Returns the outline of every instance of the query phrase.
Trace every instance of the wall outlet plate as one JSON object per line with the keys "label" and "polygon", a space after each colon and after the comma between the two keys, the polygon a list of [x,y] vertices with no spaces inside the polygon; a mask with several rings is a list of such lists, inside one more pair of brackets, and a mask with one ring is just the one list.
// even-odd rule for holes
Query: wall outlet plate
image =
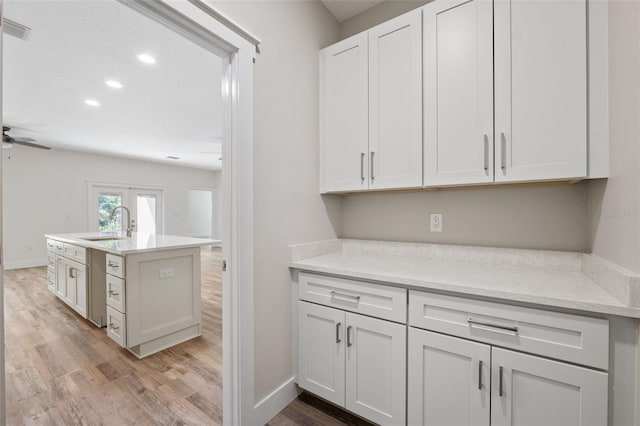
{"label": "wall outlet plate", "polygon": [[174,276],[175,274],[175,272],[173,268],[168,268],[166,269],[161,269],[159,272],[160,279],[168,278]]}
{"label": "wall outlet plate", "polygon": [[443,230],[443,219],[442,214],[431,214],[430,217],[430,231],[433,232],[442,232]]}

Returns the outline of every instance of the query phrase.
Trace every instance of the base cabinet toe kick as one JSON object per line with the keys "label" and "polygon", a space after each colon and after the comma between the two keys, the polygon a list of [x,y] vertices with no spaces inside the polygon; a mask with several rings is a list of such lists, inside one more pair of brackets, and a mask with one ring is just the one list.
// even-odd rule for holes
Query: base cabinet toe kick
{"label": "base cabinet toe kick", "polygon": [[409,289],[294,270],[294,284],[298,287],[297,308],[297,383],[300,388],[377,424],[392,425],[512,425],[516,424],[596,426],[619,424],[610,420],[610,324],[608,319],[469,298]]}
{"label": "base cabinet toe kick", "polygon": [[105,327],[109,338],[138,357],[142,358],[201,335],[201,282],[200,247],[175,248],[119,255],[92,248],[87,248],[47,238],[49,254],[47,281],[49,290],[84,318],[89,320],[99,327]]}

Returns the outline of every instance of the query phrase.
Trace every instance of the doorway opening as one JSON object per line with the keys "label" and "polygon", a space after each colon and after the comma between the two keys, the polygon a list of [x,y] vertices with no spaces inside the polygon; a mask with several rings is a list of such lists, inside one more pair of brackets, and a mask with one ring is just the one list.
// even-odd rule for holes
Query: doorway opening
{"label": "doorway opening", "polygon": [[[240,358],[242,344],[246,353],[252,352],[252,346],[245,346],[252,331],[247,329],[247,337],[242,336],[238,327],[239,316],[250,319],[253,312],[248,315],[238,308],[241,292],[252,293],[251,243],[240,247],[238,241],[252,241],[251,219],[248,214],[252,196],[252,182],[236,182],[237,176],[251,171],[251,80],[250,63],[255,50],[253,44],[246,41],[246,34],[240,36],[228,27],[228,23],[202,7],[190,4],[170,5],[161,0],[154,2],[122,2],[131,7],[128,11],[143,11],[142,17],[155,23],[162,22],[165,29],[177,30],[176,34],[191,34],[184,40],[195,41],[200,48],[206,45],[209,54],[214,53],[220,60],[220,79],[222,108],[221,121],[220,152],[200,151],[197,156],[202,159],[204,153],[219,157],[224,146],[229,167],[222,169],[225,176],[219,188],[223,220],[211,224],[211,233],[216,226],[225,242],[222,253],[218,254],[217,274],[220,290],[217,297],[220,301],[223,284],[225,289],[225,310],[209,316],[212,320],[209,330],[221,344],[209,349],[196,339],[185,343],[198,352],[197,356],[191,354],[182,346],[159,352],[152,363],[124,361],[120,364],[119,349],[109,346],[110,342],[95,332],[74,313],[66,311],[65,305],[55,305],[56,299],[48,300],[50,309],[43,305],[43,312],[65,316],[65,321],[57,322],[55,318],[42,318],[49,327],[37,330],[44,336],[33,336],[32,343],[40,343],[29,350],[39,360],[42,376],[75,385],[82,395],[72,395],[67,387],[63,397],[72,402],[74,415],[79,415],[76,408],[88,408],[81,415],[90,423],[101,418],[105,407],[100,405],[105,395],[111,395],[120,401],[134,402],[130,407],[117,409],[124,423],[146,414],[152,422],[168,422],[192,415],[192,419],[206,422],[207,418],[221,421],[223,400],[220,382],[213,386],[206,379],[218,379],[223,375],[225,382],[225,396],[224,400],[225,422],[236,423],[235,419],[240,419],[240,395],[252,395],[252,388],[240,389],[239,364],[246,362]],[[188,210],[177,211],[169,207],[175,195],[174,181],[163,184],[157,193],[147,186],[155,178],[151,177],[145,182],[138,178],[132,181],[140,184],[140,188],[132,187],[126,195],[122,188],[107,190],[97,196],[94,215],[89,213],[89,201],[83,199],[87,189],[79,191],[74,178],[67,176],[71,171],[87,172],[89,157],[104,156],[104,152],[76,151],[68,144],[72,137],[64,137],[66,145],[56,143],[55,132],[47,133],[46,125],[38,129],[39,118],[24,119],[22,131],[25,136],[36,133],[39,139],[48,139],[52,149],[49,154],[70,155],[67,162],[44,174],[65,190],[45,212],[39,216],[20,203],[9,204],[15,212],[34,214],[30,221],[38,235],[50,232],[72,232],[76,228],[56,230],[45,229],[49,219],[60,219],[56,213],[60,212],[65,225],[84,227],[87,231],[93,226],[123,228],[123,220],[113,217],[110,225],[107,220],[100,220],[100,200],[103,205],[103,214],[113,204],[127,200],[130,206],[138,210],[135,221],[137,226],[149,231],[166,232],[177,224],[188,225],[187,221],[195,215],[188,212],[189,202],[188,191],[176,204]],[[12,374],[24,374],[15,368],[18,355],[7,346],[7,406],[3,412],[24,418],[25,407],[33,406],[29,398],[38,396],[25,394],[13,386],[17,380]],[[39,166],[49,165],[52,157],[44,157],[46,153],[15,150],[3,156],[5,184],[26,185],[30,181],[11,179],[6,174],[19,171],[20,167],[5,167],[20,160]],[[155,398],[157,404],[147,405],[148,401],[136,401],[142,394],[133,391],[152,382],[158,385],[158,390],[168,390],[171,395],[180,395],[178,400]],[[112,159],[110,163],[95,167],[87,180],[92,179],[102,182],[113,181],[104,172],[119,173],[120,167],[110,167],[118,161]],[[18,316],[9,312],[4,327],[9,343],[25,332],[19,328]],[[8,278],[5,293],[7,297],[20,297],[20,280]],[[29,275],[34,282],[39,280],[39,274],[47,274],[47,266],[35,266],[31,268],[15,268]],[[94,23],[97,29],[108,28],[108,37],[128,32],[119,32],[105,22],[105,15],[101,14]],[[79,382],[85,384],[107,383],[111,387],[120,387],[121,393],[83,386]],[[74,369],[68,369],[56,353],[68,361],[70,356],[77,356],[79,361]],[[196,360],[203,363],[186,372],[182,366],[185,359]],[[105,104],[88,97],[83,103],[90,108],[102,108]],[[10,111],[11,103],[5,101],[3,119],[17,121]],[[41,292],[41,287],[34,287],[34,304],[45,298],[46,292]],[[70,28],[46,13],[46,20],[53,21],[58,28]],[[114,146],[121,142],[116,136],[106,143],[98,142],[100,146]],[[65,23],[70,17],[82,15],[85,20],[89,21],[84,13],[71,13],[63,12]],[[222,317],[232,320],[224,323],[226,344],[222,347]],[[238,93],[241,81],[248,98],[246,103]],[[222,256],[232,265],[227,272],[222,270]],[[122,128],[132,116],[126,116],[113,127]],[[45,407],[37,416],[61,411]],[[83,204],[84,214],[66,207]],[[251,309],[251,297],[244,297],[244,309]],[[210,369],[222,369],[222,353],[224,349],[225,355],[224,374]],[[103,6],[108,3],[123,6],[116,2],[91,2],[86,4]],[[90,375],[91,371],[103,374],[96,383]],[[142,107],[134,117],[143,117],[149,110]],[[4,65],[13,63],[4,48]],[[141,161],[139,153],[128,153],[129,157]],[[9,205],[7,192],[3,190],[4,206]],[[83,120],[74,120],[73,127],[82,127]],[[68,2],[62,6],[69,7],[81,5],[77,2]],[[175,156],[164,152],[162,157],[174,160]],[[18,187],[14,193],[29,192],[23,187]],[[12,2],[6,2],[4,11],[8,13]],[[56,113],[60,111],[48,105],[49,113]],[[193,411],[185,413],[184,406],[195,407]],[[14,4],[30,5],[30,1],[21,1]],[[161,376],[154,376],[157,381],[148,378],[160,371]],[[238,73],[239,63],[243,63],[243,71]],[[248,286],[238,286],[241,278]],[[94,49],[113,53],[118,50]],[[6,83],[9,74],[5,73],[5,87],[11,86]],[[136,188],[141,191],[132,195],[131,190]],[[67,61],[70,57],[68,53],[61,57]],[[164,123],[155,117],[153,121],[159,124]],[[48,104],[40,101],[30,105]],[[84,77],[91,77],[93,73],[85,73]],[[241,267],[243,272],[241,277],[237,272]],[[207,377],[197,377],[196,371]],[[96,41],[88,36],[81,39]],[[99,338],[92,342],[90,336]],[[167,133],[167,126],[160,131]],[[183,70],[189,68],[180,63]],[[164,93],[161,89],[152,93]],[[12,246],[5,243],[3,249]],[[173,362],[179,363],[167,369]],[[62,329],[56,324],[65,324]],[[208,330],[205,324],[202,333]],[[212,31],[201,31],[207,27]],[[106,84],[111,88],[118,85]],[[39,184],[44,186],[45,178]],[[39,89],[38,93],[48,93]],[[188,390],[188,395],[180,394]],[[62,4],[54,3],[56,8]],[[240,216],[241,211],[248,212]]]}

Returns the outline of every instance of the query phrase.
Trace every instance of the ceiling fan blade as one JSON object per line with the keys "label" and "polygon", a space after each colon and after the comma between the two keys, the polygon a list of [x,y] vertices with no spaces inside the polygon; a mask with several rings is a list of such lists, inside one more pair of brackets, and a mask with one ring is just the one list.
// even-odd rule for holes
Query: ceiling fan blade
{"label": "ceiling fan blade", "polygon": [[41,149],[50,150],[51,148],[47,146],[37,144],[19,140],[18,138],[15,139],[10,142],[17,145],[19,145]]}
{"label": "ceiling fan blade", "polygon": [[32,138],[26,137],[12,137],[12,141],[17,142],[35,142],[36,140]]}

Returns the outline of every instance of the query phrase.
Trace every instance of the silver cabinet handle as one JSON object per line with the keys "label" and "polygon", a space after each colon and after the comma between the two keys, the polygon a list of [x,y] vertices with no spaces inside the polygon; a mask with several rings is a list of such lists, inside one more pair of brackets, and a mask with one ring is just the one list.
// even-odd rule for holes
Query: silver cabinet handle
{"label": "silver cabinet handle", "polygon": [[361,152],[360,163],[361,178],[361,182],[365,183],[364,182],[365,180],[364,171],[364,161],[365,153],[363,152]]}
{"label": "silver cabinet handle", "polygon": [[108,292],[110,296],[119,296],[120,293],[118,292],[114,292],[113,290],[109,290]]}
{"label": "silver cabinet handle", "polygon": [[500,132],[501,138],[501,167],[502,171],[506,174],[506,167],[507,169],[506,162],[506,154],[507,156],[506,149],[506,137],[504,132]]}
{"label": "silver cabinet handle", "polygon": [[351,330],[352,326],[348,326],[347,329],[347,347],[348,347],[352,346],[351,337]]}
{"label": "silver cabinet handle", "polygon": [[484,152],[484,170],[486,175],[490,174],[489,173],[489,141],[488,136],[486,133],[484,136],[483,134]]}
{"label": "silver cabinet handle", "polygon": [[357,295],[357,296],[341,293],[335,291],[331,291],[330,293],[332,298],[338,298],[347,299],[348,301],[352,301],[359,302],[361,297],[362,296]]}
{"label": "silver cabinet handle", "polygon": [[341,323],[339,321],[336,325],[336,344],[339,344],[341,342],[339,330],[340,330]]}
{"label": "silver cabinet handle", "polygon": [[115,331],[119,330],[119,327],[115,327],[112,322],[111,324],[110,322],[109,327],[109,329]]}
{"label": "silver cabinet handle", "polygon": [[467,321],[469,325],[476,325],[488,327],[512,332],[516,334],[518,333],[518,327],[513,327],[505,326],[494,324],[484,322],[476,321],[469,317]]}
{"label": "silver cabinet handle", "polygon": [[482,390],[483,386],[482,381],[482,371],[483,361],[481,360],[479,360],[478,367],[478,389],[481,390]]}
{"label": "silver cabinet handle", "polygon": [[118,263],[117,263],[110,261],[109,260],[108,265],[109,267],[114,268],[118,267]]}
{"label": "silver cabinet handle", "polygon": [[371,150],[370,155],[370,174],[371,180],[372,182],[375,178],[374,173],[374,156],[375,152]]}
{"label": "silver cabinet handle", "polygon": [[76,275],[75,277],[74,272],[75,268],[69,268],[69,278],[76,278]]}
{"label": "silver cabinet handle", "polygon": [[502,397],[504,392],[503,391],[503,368],[501,365],[499,368],[499,397]]}

